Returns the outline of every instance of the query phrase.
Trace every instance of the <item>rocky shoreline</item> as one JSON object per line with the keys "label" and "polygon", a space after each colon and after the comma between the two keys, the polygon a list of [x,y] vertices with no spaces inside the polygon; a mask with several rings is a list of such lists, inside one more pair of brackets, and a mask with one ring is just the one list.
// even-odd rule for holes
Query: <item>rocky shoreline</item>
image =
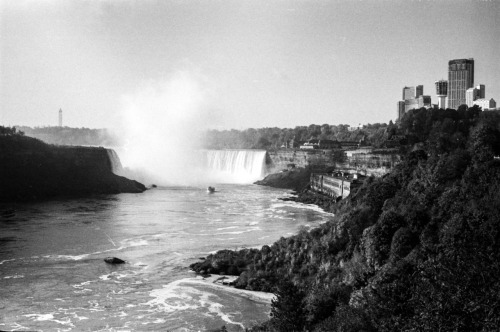
{"label": "rocky shoreline", "polygon": [[300,191],[307,187],[309,183],[312,170],[311,168],[295,168],[288,170],[284,170],[278,173],[273,173],[268,175],[262,180],[255,182],[255,184],[266,186],[275,187],[275,188],[292,189],[296,191]]}
{"label": "rocky shoreline", "polygon": [[309,167],[307,168],[297,168],[267,175],[263,180],[255,182],[255,184],[273,187],[277,188],[290,189],[294,190],[294,197],[279,198],[284,201],[292,201],[307,204],[314,204],[326,211],[333,213],[335,209],[336,202],[331,197],[311,191],[309,187],[310,178],[313,171],[318,172],[327,172],[332,170],[330,169],[313,169]]}
{"label": "rocky shoreline", "polygon": [[325,212],[334,213],[336,208],[336,201],[331,198],[331,197],[314,192],[308,189],[305,189],[299,192],[294,192],[295,195],[291,197],[279,198],[280,200],[285,201],[291,201],[306,204],[311,204],[316,205],[325,211]]}

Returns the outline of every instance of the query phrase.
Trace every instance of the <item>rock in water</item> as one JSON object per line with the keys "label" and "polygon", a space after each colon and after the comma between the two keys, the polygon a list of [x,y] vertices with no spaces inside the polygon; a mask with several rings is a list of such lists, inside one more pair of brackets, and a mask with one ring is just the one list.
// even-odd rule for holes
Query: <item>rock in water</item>
{"label": "rock in water", "polygon": [[125,261],[115,257],[108,257],[104,259],[105,262],[111,264],[121,264],[125,263]]}

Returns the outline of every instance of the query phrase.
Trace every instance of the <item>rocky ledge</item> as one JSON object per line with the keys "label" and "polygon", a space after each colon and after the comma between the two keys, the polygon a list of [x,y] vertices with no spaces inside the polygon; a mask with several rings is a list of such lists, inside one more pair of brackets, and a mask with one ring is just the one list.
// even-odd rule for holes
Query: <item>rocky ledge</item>
{"label": "rocky ledge", "polygon": [[273,187],[286,189],[301,190],[305,188],[308,184],[310,180],[311,172],[312,172],[311,168],[295,168],[290,170],[283,170],[282,172],[270,174],[268,175],[262,180],[255,182],[255,184]]}

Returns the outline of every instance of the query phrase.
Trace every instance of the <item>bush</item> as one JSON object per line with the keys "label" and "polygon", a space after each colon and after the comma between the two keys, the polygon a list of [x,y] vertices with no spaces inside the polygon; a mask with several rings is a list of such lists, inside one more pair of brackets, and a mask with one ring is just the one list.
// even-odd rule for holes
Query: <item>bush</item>
{"label": "bush", "polygon": [[391,211],[385,211],[380,217],[377,223],[375,224],[373,233],[374,239],[374,245],[375,251],[374,255],[379,264],[383,264],[389,257],[392,240],[392,238],[397,229],[404,225],[404,221],[403,217],[394,211],[390,210]]}
{"label": "bush", "polygon": [[305,311],[303,309],[303,302],[305,295],[303,292],[290,281],[285,279],[280,282],[275,293],[276,298],[272,300],[271,309],[271,316],[270,325],[274,331],[281,332],[300,331],[304,330],[306,319]]}
{"label": "bush", "polygon": [[400,227],[395,233],[392,240],[390,254],[390,259],[394,261],[403,258],[410,253],[410,252],[415,246],[418,242],[418,237],[413,233],[412,233],[410,229],[405,227]]}

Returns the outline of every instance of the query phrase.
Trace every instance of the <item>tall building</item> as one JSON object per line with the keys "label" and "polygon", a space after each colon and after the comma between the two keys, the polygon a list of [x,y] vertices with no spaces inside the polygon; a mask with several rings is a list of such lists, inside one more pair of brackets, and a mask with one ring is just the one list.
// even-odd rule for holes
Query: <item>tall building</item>
{"label": "tall building", "polygon": [[472,59],[457,59],[449,61],[448,84],[448,107],[451,108],[456,109],[461,105],[466,103],[466,91],[474,85],[474,60]]}
{"label": "tall building", "polygon": [[485,85],[480,84],[482,85],[478,85],[475,87],[467,89],[466,94],[466,103],[468,107],[470,107],[474,105],[474,101],[478,99],[484,99],[485,97]]}
{"label": "tall building", "polygon": [[485,85],[481,84],[479,85],[477,85],[476,88],[478,90],[477,95],[477,97],[482,99],[485,98]]}
{"label": "tall building", "polygon": [[476,105],[477,105],[483,109],[481,110],[495,109],[496,107],[496,103],[494,99],[493,98],[489,99],[487,99],[481,98],[483,99],[479,99],[475,100],[473,104]]}
{"label": "tall building", "polygon": [[402,95],[403,99],[402,101],[398,101],[397,108],[398,106],[398,117],[397,119],[399,122],[405,113],[412,109],[417,109],[423,107],[431,107],[431,101],[430,96],[423,96],[423,85],[418,85],[415,87],[409,87],[405,86],[402,91]]}
{"label": "tall building", "polygon": [[59,112],[59,127],[62,127],[62,109],[60,109]]}
{"label": "tall building", "polygon": [[422,95],[415,99],[418,101],[418,108],[422,108],[423,107],[428,108],[432,107],[431,101],[431,97],[430,96],[426,96]]}
{"label": "tall building", "polygon": [[415,98],[418,98],[423,95],[423,85],[417,85],[416,87]]}
{"label": "tall building", "polygon": [[403,100],[407,100],[415,98],[415,87],[404,87],[403,89],[402,98]]}
{"label": "tall building", "polygon": [[448,91],[448,81],[444,80],[440,80],[435,82],[436,89],[436,93],[438,100],[438,108],[443,109],[447,108],[446,101],[446,99]]}

